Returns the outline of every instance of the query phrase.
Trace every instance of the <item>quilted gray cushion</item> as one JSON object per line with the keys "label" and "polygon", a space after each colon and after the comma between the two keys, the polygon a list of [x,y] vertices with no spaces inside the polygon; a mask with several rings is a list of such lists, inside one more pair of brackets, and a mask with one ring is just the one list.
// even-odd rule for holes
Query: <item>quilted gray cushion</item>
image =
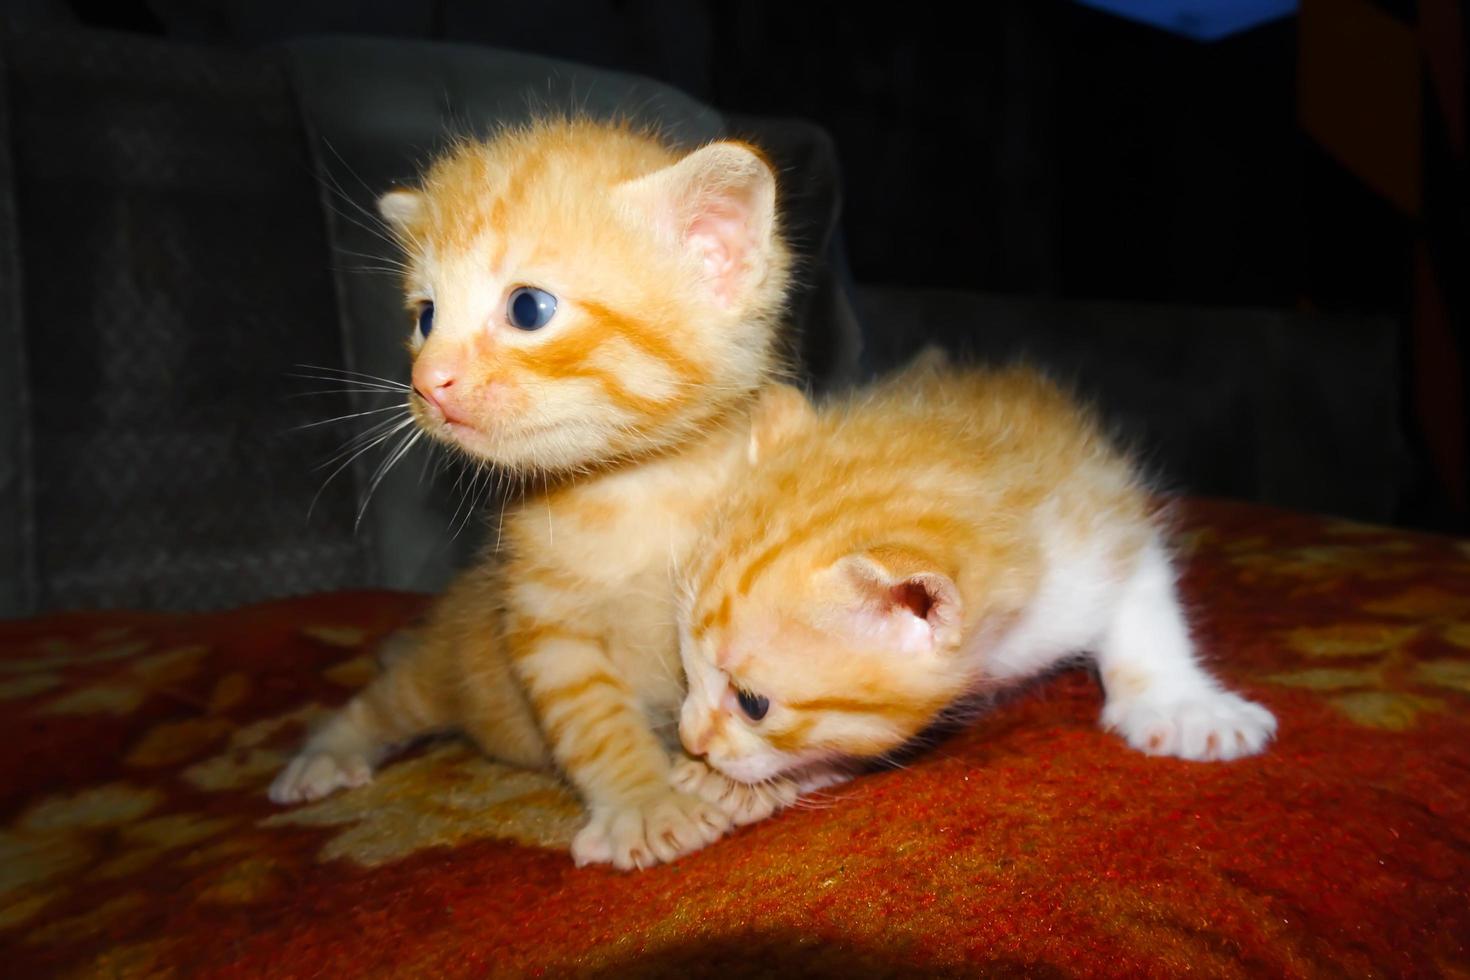
{"label": "quilted gray cushion", "polygon": [[309,521],[306,507],[321,482],[311,468],[333,445],[324,430],[292,431],[318,414],[345,410],[340,398],[316,405],[288,398],[287,375],[297,361],[332,361],[338,354],[325,238],[287,73],[271,60],[97,33],[27,33],[2,36],[15,232],[4,348],[22,355],[4,384],[10,401],[24,396],[29,412],[4,415],[25,427],[0,450],[13,469],[3,483],[9,532],[34,548],[6,577],[6,612],[90,606],[201,607],[370,582],[366,552],[351,531],[351,486],[328,486]]}

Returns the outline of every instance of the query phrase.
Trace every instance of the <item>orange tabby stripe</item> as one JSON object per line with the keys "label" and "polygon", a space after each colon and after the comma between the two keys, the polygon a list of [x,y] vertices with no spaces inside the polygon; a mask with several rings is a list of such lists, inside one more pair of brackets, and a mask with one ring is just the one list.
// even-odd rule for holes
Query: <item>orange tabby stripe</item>
{"label": "orange tabby stripe", "polygon": [[648,356],[664,363],[685,381],[694,383],[706,380],[705,372],[684,355],[676,351],[664,331],[651,329],[642,322],[621,314],[601,304],[589,301],[581,304],[604,334],[617,336]]}
{"label": "orange tabby stripe", "polygon": [[538,649],[541,642],[550,638],[563,638],[600,646],[602,641],[600,637],[590,633],[570,629],[554,623],[525,620],[507,630],[505,636],[507,649],[511,657],[518,659],[530,655]]}
{"label": "orange tabby stripe", "polygon": [[578,681],[556,687],[536,691],[537,702],[549,705],[580,698],[595,688],[602,687],[610,688],[620,694],[628,694],[628,687],[621,679],[605,672],[596,672]]}
{"label": "orange tabby stripe", "polygon": [[[470,158],[469,163],[474,172],[455,200],[447,201],[444,235],[447,250],[466,250],[489,229],[501,230],[505,229],[505,210],[520,205],[525,197],[526,189],[534,177],[544,170],[549,158],[544,145],[530,144],[524,148],[517,166],[504,177],[505,184],[492,206],[487,209],[484,204],[484,194],[494,186],[487,162],[480,158]],[[500,244],[503,249],[505,236],[501,236]]]}
{"label": "orange tabby stripe", "polygon": [[779,555],[789,547],[794,547],[798,540],[813,534],[813,528],[807,527],[794,531],[787,539],[770,545],[747,566],[741,575],[737,585],[737,590],[740,595],[747,595],[755,580],[775,559]]}
{"label": "orange tabby stripe", "polygon": [[718,607],[704,614],[692,631],[695,638],[700,638],[712,628],[716,626],[722,627],[728,624],[730,616],[731,604],[730,596],[726,594],[722,599]]}
{"label": "orange tabby stripe", "polygon": [[688,399],[683,393],[664,399],[634,394],[613,372],[593,367],[583,362],[583,358],[601,343],[594,337],[582,337],[579,345],[570,344],[574,335],[559,337],[555,344],[546,344],[530,350],[507,351],[507,355],[524,371],[559,380],[577,377],[593,381],[611,401],[632,414],[655,415],[667,413]]}
{"label": "orange tabby stripe", "polygon": [[799,718],[792,724],[781,730],[764,733],[765,741],[779,751],[791,753],[797,752],[808,747],[807,738],[811,731],[815,726],[816,720],[812,718]]}
{"label": "orange tabby stripe", "polygon": [[488,258],[488,268],[493,273],[498,274],[502,266],[509,247],[510,237],[507,230],[506,205],[505,199],[502,197],[497,199],[491,208],[486,222],[495,233],[493,249]]}
{"label": "orange tabby stripe", "polygon": [[788,707],[793,710],[812,712],[833,712],[851,714],[865,714],[891,718],[907,717],[922,712],[924,707],[894,703],[890,697],[889,701],[878,698],[870,700],[842,697],[828,697],[788,703]]}
{"label": "orange tabby stripe", "polygon": [[614,768],[610,774],[612,780],[625,790],[635,791],[665,785],[667,779],[655,768],[650,768],[645,758],[637,754],[628,754],[619,765]]}
{"label": "orange tabby stripe", "polygon": [[[628,710],[625,704],[618,701],[607,704],[595,714],[589,711],[584,714],[570,713],[549,724],[547,728],[547,736],[552,743],[559,748],[567,744],[570,732],[575,728],[584,734],[596,731],[598,727],[616,719]],[[545,718],[553,704],[532,696],[540,717]]]}
{"label": "orange tabby stripe", "polygon": [[782,529],[769,525],[763,528],[759,539],[750,541],[748,547],[754,547],[758,540],[769,540],[774,537],[776,542],[769,545],[747,566],[738,579],[737,591],[740,596],[748,594],[755,581],[782,552],[794,550],[807,540],[822,532],[829,530],[839,519],[882,507],[895,502],[896,492],[889,492],[870,496],[846,499],[839,505],[823,510],[781,533]]}
{"label": "orange tabby stripe", "polygon": [[[573,594],[586,587],[586,580],[564,569],[546,565],[535,565],[528,564],[518,566],[516,575],[519,579],[552,589]],[[581,504],[585,508],[591,505]]]}
{"label": "orange tabby stripe", "polygon": [[[688,387],[706,380],[705,372],[647,324],[593,301],[585,301],[581,304],[588,320],[577,329],[558,336],[555,341],[527,350],[512,350],[506,352],[522,369],[547,377],[559,379],[582,377],[596,382],[608,397],[630,412],[647,415],[667,412],[686,404]],[[648,356],[661,362],[678,377],[681,385],[678,393],[667,398],[656,398],[634,394],[615,372],[593,367],[588,362],[593,353],[612,338],[620,338]]]}
{"label": "orange tabby stripe", "polygon": [[629,732],[620,727],[605,732],[599,740],[580,746],[574,747],[562,757],[563,765],[569,772],[576,772],[602,760],[625,755],[633,756],[637,751],[638,746]]}

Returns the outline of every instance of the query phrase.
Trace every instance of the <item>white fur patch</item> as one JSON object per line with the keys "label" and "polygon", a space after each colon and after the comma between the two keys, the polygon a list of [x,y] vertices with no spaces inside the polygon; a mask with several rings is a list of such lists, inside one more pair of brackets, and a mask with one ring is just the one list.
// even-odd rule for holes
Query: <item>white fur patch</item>
{"label": "white fur patch", "polygon": [[1268,710],[1224,689],[1199,664],[1177,593],[1174,570],[1157,536],[1143,548],[1132,568],[1120,575],[1114,542],[1103,528],[1086,537],[1069,539],[1054,532],[1046,541],[1047,568],[1038,591],[1018,623],[1001,637],[975,637],[968,655],[976,660],[980,675],[989,681],[1020,680],[1044,671],[1073,656],[1087,652],[1094,653],[1107,695],[1101,722],[1141,751],[1196,760],[1228,760],[1260,752],[1274,734],[1277,722]]}

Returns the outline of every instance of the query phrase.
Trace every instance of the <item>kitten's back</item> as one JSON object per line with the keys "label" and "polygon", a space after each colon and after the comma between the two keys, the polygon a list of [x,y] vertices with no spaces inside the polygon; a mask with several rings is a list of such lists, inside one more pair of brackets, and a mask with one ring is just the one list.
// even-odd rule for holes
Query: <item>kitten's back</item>
{"label": "kitten's back", "polygon": [[724,510],[725,538],[735,544],[756,538],[790,547],[826,542],[817,561],[865,539],[878,540],[891,535],[929,537],[939,553],[953,552],[955,547],[1015,538],[1022,525],[1049,507],[1060,517],[1089,524],[1108,519],[1138,521],[1147,518],[1147,496],[1133,466],[1106,435],[1094,415],[1038,372],[1020,367],[992,370],[921,365],[866,390],[830,402],[763,448],[757,475]]}

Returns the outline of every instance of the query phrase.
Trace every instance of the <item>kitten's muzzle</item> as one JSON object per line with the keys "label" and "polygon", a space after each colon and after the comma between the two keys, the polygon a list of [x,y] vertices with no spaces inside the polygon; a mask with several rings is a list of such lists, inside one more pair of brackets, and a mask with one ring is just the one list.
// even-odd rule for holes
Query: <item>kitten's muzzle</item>
{"label": "kitten's muzzle", "polygon": [[414,391],[423,401],[430,414],[437,419],[447,423],[461,425],[473,428],[473,424],[458,411],[453,396],[449,390],[453,384],[451,380],[437,387],[423,387],[415,386]]}
{"label": "kitten's muzzle", "polygon": [[684,747],[692,756],[704,756],[713,733],[713,723],[707,718],[702,724],[695,718],[695,714],[691,709],[687,701],[681,712],[679,727],[679,736]]}
{"label": "kitten's muzzle", "polygon": [[414,364],[411,381],[414,392],[422,399],[431,414],[446,422],[463,425],[472,425],[459,405],[464,393],[464,385],[458,384],[459,372],[457,364],[442,357],[431,357],[427,354],[421,354]]}

